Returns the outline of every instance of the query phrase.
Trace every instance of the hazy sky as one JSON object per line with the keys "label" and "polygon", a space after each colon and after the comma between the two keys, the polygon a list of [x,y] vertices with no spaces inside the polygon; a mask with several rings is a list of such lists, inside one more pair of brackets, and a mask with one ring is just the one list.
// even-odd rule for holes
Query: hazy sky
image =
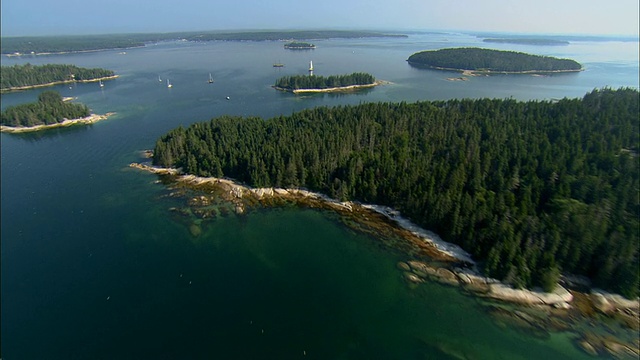
{"label": "hazy sky", "polygon": [[639,35],[639,0],[313,0],[55,0],[0,0],[2,36],[139,32],[167,32],[189,30],[262,29],[291,29],[324,28],[347,29],[394,29],[500,31],[509,32],[613,34]]}

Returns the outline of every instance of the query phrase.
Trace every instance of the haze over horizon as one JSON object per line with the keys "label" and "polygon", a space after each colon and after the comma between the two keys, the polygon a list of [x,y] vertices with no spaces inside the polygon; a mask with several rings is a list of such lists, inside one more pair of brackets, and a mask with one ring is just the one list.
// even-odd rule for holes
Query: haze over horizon
{"label": "haze over horizon", "polygon": [[544,0],[515,2],[504,0],[460,0],[454,3],[448,0],[402,0],[395,2],[376,0],[325,0],[318,2],[295,0],[274,0],[270,1],[244,0],[225,2],[194,0],[182,2],[167,0],[112,0],[108,2],[93,0],[61,0],[54,2],[47,0],[3,0],[1,4],[1,36],[66,35],[198,31],[292,29],[359,29],[407,31],[422,30],[563,34],[621,35],[638,37],[640,7],[637,0],[614,0],[605,2],[596,0]]}

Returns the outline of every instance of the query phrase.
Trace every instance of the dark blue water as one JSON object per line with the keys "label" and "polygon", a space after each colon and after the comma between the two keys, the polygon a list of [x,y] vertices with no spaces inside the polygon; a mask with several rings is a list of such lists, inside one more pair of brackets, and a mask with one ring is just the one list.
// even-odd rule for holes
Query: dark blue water
{"label": "dark blue water", "polygon": [[[269,117],[288,114],[305,108],[377,101],[409,101],[471,97],[545,99],[581,96],[596,87],[638,86],[638,43],[578,42],[565,47],[537,47],[495,44],[491,47],[573,58],[586,65],[582,73],[544,77],[518,76],[475,77],[465,82],[446,81],[452,74],[412,68],[404,61],[415,51],[455,46],[485,46],[477,38],[462,34],[414,35],[406,39],[322,40],[314,51],[287,51],[280,42],[163,43],[137,49],[44,57],[3,58],[3,66],[18,63],[71,63],[79,66],[111,68],[121,77],[100,89],[96,83],[54,87],[64,96],[73,96],[97,113],[118,112],[114,117],[91,126],[59,129],[33,134],[1,134],[2,357],[6,359],[101,359],[296,358],[337,359],[472,358],[476,359],[585,358],[571,343],[574,333],[556,333],[544,341],[497,326],[477,301],[452,288],[431,283],[409,288],[394,265],[404,256],[379,246],[377,240],[344,227],[335,214],[294,208],[257,210],[243,216],[230,215],[202,224],[203,233],[196,238],[168,209],[185,201],[167,198],[168,188],[155,182],[158,177],[127,168],[128,163],[140,160],[139,150],[152,148],[156,139],[170,129],[224,114]],[[279,76],[305,73],[311,59],[319,76],[364,71],[392,83],[356,94],[322,94],[299,96],[278,92],[270,87]],[[43,89],[2,95],[2,107],[35,100]],[[285,68],[272,68],[274,62],[284,62]],[[169,78],[174,87],[167,89],[165,79]],[[206,83],[210,72],[215,83]]]}

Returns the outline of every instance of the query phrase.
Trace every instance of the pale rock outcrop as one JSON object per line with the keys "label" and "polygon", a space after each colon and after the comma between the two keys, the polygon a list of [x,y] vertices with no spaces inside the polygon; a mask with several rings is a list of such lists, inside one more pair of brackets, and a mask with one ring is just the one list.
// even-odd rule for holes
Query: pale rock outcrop
{"label": "pale rock outcrop", "polygon": [[547,293],[540,291],[536,291],[512,288],[504,284],[496,283],[489,285],[489,292],[485,295],[491,298],[518,303],[527,304],[536,304],[551,305],[562,304],[559,306],[566,306],[562,303],[570,303],[573,299],[573,295],[567,290],[560,286],[556,286],[556,289],[552,293]]}

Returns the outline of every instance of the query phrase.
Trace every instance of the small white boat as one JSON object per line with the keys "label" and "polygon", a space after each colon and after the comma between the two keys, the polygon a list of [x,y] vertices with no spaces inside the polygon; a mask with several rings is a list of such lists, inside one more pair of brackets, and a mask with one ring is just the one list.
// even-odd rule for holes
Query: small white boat
{"label": "small white boat", "polygon": [[210,72],[209,75],[208,83],[210,83],[210,84],[214,82],[214,81]]}
{"label": "small white boat", "polygon": [[100,79],[99,81],[99,85],[101,88],[105,86],[104,85],[102,81]]}
{"label": "small white boat", "polygon": [[168,88],[172,88],[173,85],[170,83],[169,79],[167,79],[167,86]]}
{"label": "small white boat", "polygon": [[160,82],[162,82],[161,78],[159,75],[158,80]]}
{"label": "small white boat", "polygon": [[230,97],[228,96],[227,95],[226,100],[230,100]]}

